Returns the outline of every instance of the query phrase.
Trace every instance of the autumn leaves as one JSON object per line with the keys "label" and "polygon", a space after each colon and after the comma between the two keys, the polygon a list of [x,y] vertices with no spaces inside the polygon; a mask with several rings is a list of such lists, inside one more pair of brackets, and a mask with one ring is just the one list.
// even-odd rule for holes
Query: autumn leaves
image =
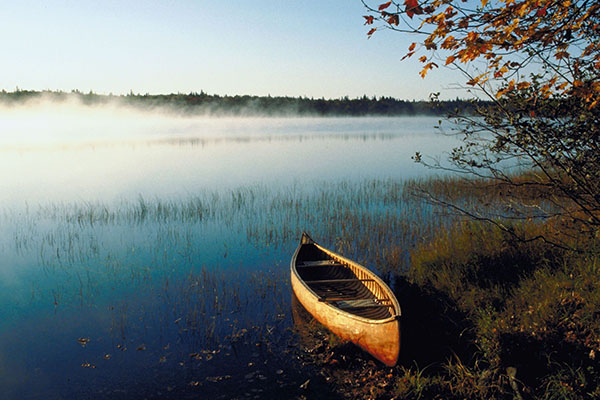
{"label": "autumn leaves", "polygon": [[403,60],[421,52],[419,60],[423,65],[420,75],[424,78],[431,69],[438,67],[438,63],[455,66],[463,69],[478,60],[478,72],[469,72],[466,84],[479,87],[498,98],[516,90],[522,90],[532,86],[531,78],[524,77],[520,72],[532,65],[540,71],[535,71],[544,83],[538,93],[546,98],[555,95],[579,96],[592,107],[597,106],[600,96],[600,84],[596,83],[600,68],[600,3],[581,0],[483,0],[478,4],[468,3],[462,0],[414,0],[392,1],[371,5],[364,0],[369,14],[364,16],[365,24],[371,26],[366,36],[370,37],[381,27],[419,36],[419,40],[411,44]]}

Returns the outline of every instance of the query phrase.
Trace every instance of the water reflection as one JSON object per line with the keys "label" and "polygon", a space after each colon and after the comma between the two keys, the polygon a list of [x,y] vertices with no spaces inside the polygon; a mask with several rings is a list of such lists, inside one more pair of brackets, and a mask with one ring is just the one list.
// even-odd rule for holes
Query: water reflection
{"label": "water reflection", "polygon": [[[254,386],[262,386],[268,379],[273,386],[276,380],[286,379],[279,386],[294,385],[298,370],[292,367],[293,360],[287,345],[292,336],[287,332],[289,303],[280,301],[289,293],[283,278],[263,269],[251,275],[202,271],[179,279],[164,279],[137,285],[135,293],[118,288],[95,299],[94,304],[59,304],[52,312],[44,313],[39,310],[35,318],[17,320],[0,334],[1,351],[4,366],[0,386],[9,392],[8,398],[75,398],[137,393],[156,394],[160,392],[188,393],[199,386],[212,387],[225,380],[244,381],[243,377],[250,373],[260,374]],[[240,388],[228,388],[221,393],[235,394]],[[144,389],[135,386],[135,382],[145,382]]]}
{"label": "water reflection", "polygon": [[128,119],[126,126],[131,126],[132,132],[123,132],[119,119],[101,123],[106,135],[78,120],[73,123],[77,129],[66,125],[62,134],[51,134],[60,128],[55,127],[38,140],[35,125],[18,134],[10,135],[10,131],[4,131],[0,139],[0,180],[4,184],[0,196],[0,207],[20,207],[25,203],[79,201],[85,202],[133,199],[141,195],[145,197],[178,198],[208,188],[231,188],[256,183],[281,185],[296,181],[322,180],[417,177],[423,174],[423,168],[413,163],[411,157],[417,149],[433,155],[448,150],[455,139],[436,134],[433,128],[434,118],[322,119],[276,119],[227,120],[213,119],[190,120],[171,118],[171,126],[164,117],[153,130],[142,117],[138,126]]}

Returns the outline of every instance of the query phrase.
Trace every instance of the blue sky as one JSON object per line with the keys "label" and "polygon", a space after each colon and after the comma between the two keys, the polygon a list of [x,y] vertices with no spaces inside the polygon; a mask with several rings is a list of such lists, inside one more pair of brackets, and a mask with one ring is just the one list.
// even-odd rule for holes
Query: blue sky
{"label": "blue sky", "polygon": [[416,59],[400,61],[413,38],[392,32],[378,32],[369,40],[363,18],[365,11],[360,0],[305,0],[299,1],[261,0],[95,1],[23,0],[3,3],[0,41],[3,54],[0,66],[0,89],[62,90],[69,91],[73,89],[103,93],[164,93],[200,91],[215,94],[283,95],[334,98],[345,96],[391,96],[404,99],[426,99],[430,93],[441,91],[444,98],[464,97],[463,93],[452,89],[452,85],[464,81],[461,76],[446,69],[432,71],[424,81],[418,74],[420,67]]}

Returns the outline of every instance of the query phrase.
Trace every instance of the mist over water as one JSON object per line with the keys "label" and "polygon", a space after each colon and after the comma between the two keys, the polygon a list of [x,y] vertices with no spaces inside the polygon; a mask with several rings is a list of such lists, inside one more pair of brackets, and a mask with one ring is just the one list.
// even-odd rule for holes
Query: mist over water
{"label": "mist over water", "polygon": [[242,118],[180,115],[157,109],[144,111],[122,108],[116,104],[94,107],[70,103],[40,103],[0,108],[0,312],[0,391],[7,399],[38,398],[189,398],[200,394],[230,398],[272,394],[296,396],[299,385],[315,373],[309,366],[299,365],[290,304],[289,261],[302,230],[310,231],[317,240],[383,273],[407,259],[406,249],[390,262],[388,250],[395,244],[405,249],[440,223],[427,205],[409,198],[402,187],[405,179],[426,176],[430,172],[409,159],[417,151],[433,155],[450,150],[455,140],[435,133],[436,117],[352,118]]}
{"label": "mist over water", "polygon": [[422,167],[414,165],[410,157],[423,147],[435,154],[451,147],[452,139],[435,134],[433,129],[436,119],[429,117],[369,118],[244,118],[176,115],[160,109],[144,111],[112,105],[92,106],[70,103],[42,103],[25,106],[0,108],[0,177],[3,187],[0,197],[0,206],[12,206],[24,202],[63,201],[113,201],[127,198],[165,196],[170,198],[187,195],[206,188],[227,188],[256,183],[286,183],[311,180],[413,177],[425,173]]}

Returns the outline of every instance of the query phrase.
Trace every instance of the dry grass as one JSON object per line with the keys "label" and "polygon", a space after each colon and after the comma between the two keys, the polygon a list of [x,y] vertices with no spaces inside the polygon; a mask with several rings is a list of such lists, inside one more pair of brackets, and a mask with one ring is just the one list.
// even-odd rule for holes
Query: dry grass
{"label": "dry grass", "polygon": [[[511,398],[518,396],[537,398],[591,398],[600,395],[600,368],[595,360],[600,348],[600,288],[597,283],[600,277],[599,259],[596,255],[570,253],[547,245],[540,241],[517,242],[492,226],[474,222],[459,224],[429,243],[422,245],[412,253],[412,265],[408,281],[418,295],[417,302],[403,295],[407,315],[406,322],[411,348],[422,348],[437,342],[438,351],[421,354],[415,349],[413,355],[422,363],[436,362],[445,368],[432,371],[430,378],[443,383],[446,398]],[[414,329],[443,329],[444,325],[449,332],[420,335]],[[544,230],[548,227],[528,224],[514,229]],[[515,373],[514,380],[507,371]]]}

